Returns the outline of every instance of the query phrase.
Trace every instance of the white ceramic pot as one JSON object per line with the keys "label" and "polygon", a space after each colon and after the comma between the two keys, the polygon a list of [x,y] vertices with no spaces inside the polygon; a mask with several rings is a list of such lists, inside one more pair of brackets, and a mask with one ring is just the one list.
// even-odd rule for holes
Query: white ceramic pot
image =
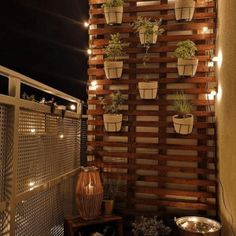
{"label": "white ceramic pot", "polygon": [[155,44],[157,42],[158,34],[159,27],[158,26],[154,26],[153,29],[154,33],[152,34],[145,34],[145,29],[146,28],[142,27],[139,29],[139,33],[140,43],[143,45],[148,43]]}
{"label": "white ceramic pot", "polygon": [[178,72],[179,76],[191,76],[191,77],[195,76],[197,69],[198,64],[198,60],[197,58],[187,59],[178,58],[177,66],[178,68]]}
{"label": "white ceramic pot", "polygon": [[175,0],[175,12],[176,20],[182,20],[191,21],[193,17],[194,12],[196,3],[195,2],[194,0]]}
{"label": "white ceramic pot", "polygon": [[148,81],[146,82],[139,82],[138,85],[140,97],[142,99],[155,99],[157,95],[158,83],[157,81]]}
{"label": "white ceramic pot", "polygon": [[121,130],[122,122],[122,114],[104,114],[103,117],[105,129],[108,132],[119,132]]}
{"label": "white ceramic pot", "polygon": [[123,13],[123,6],[118,6],[120,7],[104,7],[104,11],[106,22],[106,23],[110,25],[115,24],[120,24],[122,23]]}
{"label": "white ceramic pot", "polygon": [[174,125],[175,132],[181,134],[186,135],[192,133],[193,125],[193,123],[194,119],[192,114],[188,114],[186,118],[179,118],[179,116],[178,115],[174,115],[172,118]]}
{"label": "white ceramic pot", "polygon": [[105,60],[104,65],[105,74],[108,80],[109,79],[121,78],[123,69],[123,61],[106,61]]}

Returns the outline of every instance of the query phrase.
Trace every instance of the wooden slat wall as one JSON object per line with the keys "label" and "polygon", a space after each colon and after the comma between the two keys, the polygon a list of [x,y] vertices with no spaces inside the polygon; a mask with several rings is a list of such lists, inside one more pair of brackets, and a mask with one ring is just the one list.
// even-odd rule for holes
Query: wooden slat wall
{"label": "wooden slat wall", "polygon": [[[198,0],[193,20],[189,22],[176,22],[174,14],[174,1],[169,0],[149,1],[125,0],[123,23],[121,26],[110,26],[106,25],[101,5],[105,0],[90,0],[90,27],[89,31],[90,39],[89,44],[92,51],[89,61],[89,67],[88,72],[89,76],[88,143],[88,159],[90,163],[101,167],[106,176],[115,180],[121,177],[122,181],[122,190],[118,197],[119,201],[118,205],[125,213],[164,212],[178,214],[198,214],[215,215],[217,208],[216,204],[215,157],[215,141],[214,100],[208,100],[207,96],[216,85],[214,69],[207,66],[209,60],[208,51],[214,52],[216,32],[216,9],[214,1],[204,1]],[[124,61],[125,65],[122,78],[115,80],[107,80],[104,74],[103,65],[104,47],[108,42],[111,33],[119,32],[124,42],[129,42],[130,44],[126,51],[128,56]],[[138,36],[134,32],[130,25],[139,15],[163,19],[164,34],[158,38],[158,43],[150,48],[150,60],[145,68],[141,65],[145,49],[140,45]],[[175,92],[183,89],[194,106],[194,112],[195,120],[193,133],[187,136],[181,136],[174,132],[171,116],[175,114],[172,106]],[[118,133],[108,133],[104,131],[102,116],[103,111],[99,101],[99,97],[106,97],[118,88],[127,99],[122,107],[123,120],[122,131]],[[196,76],[192,78],[178,78],[176,66],[176,59],[171,56],[176,47],[177,41],[190,39],[197,43],[199,64]],[[156,100],[140,100],[137,84],[147,72],[155,80],[159,82],[158,96]],[[90,84],[92,80],[97,80],[97,89],[93,88]],[[208,26],[209,32],[204,34],[202,28]]]}

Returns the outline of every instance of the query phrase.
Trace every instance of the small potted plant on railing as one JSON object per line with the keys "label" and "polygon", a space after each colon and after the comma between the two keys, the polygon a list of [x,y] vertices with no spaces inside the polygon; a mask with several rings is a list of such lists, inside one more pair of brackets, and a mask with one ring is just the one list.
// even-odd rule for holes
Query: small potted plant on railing
{"label": "small potted plant on railing", "polygon": [[105,113],[103,116],[104,123],[105,129],[108,132],[118,132],[121,130],[122,120],[123,115],[119,113],[119,108],[121,104],[123,104],[124,101],[123,96],[120,91],[116,91],[111,94],[111,104],[109,104],[103,99],[101,99],[102,104],[105,111]]}
{"label": "small potted plant on railing", "polygon": [[124,4],[123,0],[108,0],[101,6],[104,8],[104,12],[106,21],[106,23],[111,25],[114,24],[120,24],[122,23],[123,13],[123,4]]}
{"label": "small potted plant on railing", "polygon": [[174,110],[179,114],[174,115],[172,118],[174,124],[174,128],[176,132],[177,133],[185,135],[192,133],[194,119],[192,114],[190,114],[192,110],[192,106],[190,102],[191,101],[188,101],[184,93],[182,92],[176,95],[174,103]]}
{"label": "small potted plant on railing", "polygon": [[196,0],[175,0],[175,12],[176,20],[182,20],[191,21],[193,17],[194,12],[196,3]]}
{"label": "small potted plant on railing", "polygon": [[[155,99],[157,95],[158,83],[157,81],[149,80],[149,79],[148,75],[146,75],[143,81],[138,82],[138,87],[141,100],[142,99]],[[148,53],[146,50],[146,54],[143,60],[144,69],[145,67],[146,69],[146,64],[149,60]]]}
{"label": "small potted plant on railing", "polygon": [[109,79],[121,78],[123,69],[123,61],[119,61],[120,57],[124,55],[124,54],[123,50],[126,45],[126,44],[121,42],[119,33],[115,34],[112,34],[108,44],[105,48],[105,52],[106,56],[104,64],[104,68],[106,77]]}
{"label": "small potted plant on railing", "polygon": [[178,58],[177,67],[178,65],[178,72],[179,76],[191,76],[191,77],[195,76],[197,69],[198,64],[198,60],[195,56],[197,50],[196,46],[194,42],[190,40],[185,40],[187,41],[182,41],[177,44],[177,48],[174,53],[174,56]]}
{"label": "small potted plant on railing", "polygon": [[111,215],[113,211],[114,207],[114,204],[116,196],[119,190],[120,184],[120,179],[114,179],[116,180],[108,179],[104,179],[103,182],[104,193],[103,206],[104,215]]}
{"label": "small potted plant on railing", "polygon": [[149,218],[142,216],[141,217],[139,220],[135,220],[133,224],[132,222],[133,229],[132,232],[134,236],[166,236],[170,234],[171,232],[171,231],[170,227],[164,225],[163,221],[161,220],[159,221],[155,215],[153,218]]}
{"label": "small potted plant on railing", "polygon": [[160,20],[151,21],[151,18],[141,17],[141,16],[137,18],[137,19],[132,25],[135,31],[139,33],[139,36],[141,44],[145,46],[149,46],[149,48],[151,44],[155,44],[157,41],[158,36],[162,34],[164,31],[164,29],[160,28],[161,22],[162,22],[161,18]]}

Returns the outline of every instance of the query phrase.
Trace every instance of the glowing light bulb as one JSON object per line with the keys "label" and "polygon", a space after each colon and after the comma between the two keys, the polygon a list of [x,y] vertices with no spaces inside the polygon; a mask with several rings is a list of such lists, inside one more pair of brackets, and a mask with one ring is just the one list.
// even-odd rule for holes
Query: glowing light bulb
{"label": "glowing light bulb", "polygon": [[76,107],[73,103],[71,106],[70,104],[70,108],[72,111],[76,110]]}
{"label": "glowing light bulb", "polygon": [[84,27],[88,28],[89,26],[89,24],[86,20],[84,23]]}
{"label": "glowing light bulb", "polygon": [[214,56],[212,59],[213,62],[218,62],[219,61],[219,57],[218,56]]}
{"label": "glowing light bulb", "polygon": [[214,67],[214,62],[213,61],[209,61],[208,63],[208,67]]}
{"label": "glowing light bulb", "polygon": [[92,54],[92,50],[91,49],[87,49],[87,54],[90,55]]}
{"label": "glowing light bulb", "polygon": [[208,33],[209,32],[209,28],[207,27],[203,27],[202,31],[204,32],[202,33]]}
{"label": "glowing light bulb", "polygon": [[92,90],[96,90],[97,88],[97,82],[98,81],[94,80],[91,82]]}
{"label": "glowing light bulb", "polygon": [[36,131],[33,127],[30,131],[31,133],[35,133]]}
{"label": "glowing light bulb", "polygon": [[218,93],[214,90],[212,90],[211,93],[212,96],[216,96],[217,94]]}
{"label": "glowing light bulb", "polygon": [[64,137],[64,134],[60,134],[59,137],[61,139],[65,138]]}

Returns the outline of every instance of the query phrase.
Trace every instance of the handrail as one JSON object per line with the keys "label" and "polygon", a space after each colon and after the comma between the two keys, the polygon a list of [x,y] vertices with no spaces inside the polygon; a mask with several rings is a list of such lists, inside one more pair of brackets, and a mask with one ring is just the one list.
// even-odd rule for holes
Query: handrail
{"label": "handrail", "polygon": [[9,80],[12,76],[13,77],[17,79],[21,81],[20,82],[27,85],[43,91],[47,93],[75,103],[82,103],[82,101],[80,99],[76,98],[58,90],[44,84],[19,73],[0,65],[0,75],[2,75],[8,78]]}

